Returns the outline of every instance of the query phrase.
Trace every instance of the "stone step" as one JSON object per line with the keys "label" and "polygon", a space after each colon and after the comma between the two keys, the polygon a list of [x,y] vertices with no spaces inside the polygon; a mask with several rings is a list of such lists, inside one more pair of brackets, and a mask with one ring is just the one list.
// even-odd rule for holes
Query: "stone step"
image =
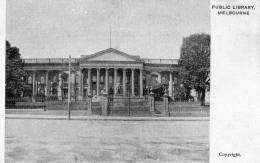
{"label": "stone step", "polygon": [[[210,115],[206,112],[186,112],[180,113],[174,112],[170,112],[170,115],[172,117],[207,117]],[[169,115],[169,114],[153,114],[153,116],[160,117],[170,116]]]}
{"label": "stone step", "polygon": [[[144,108],[140,109],[130,108],[130,111],[150,111],[150,109],[148,108]],[[128,111],[128,108],[112,108],[108,110],[117,111]]]}
{"label": "stone step", "polygon": [[181,113],[171,112],[170,113],[171,118],[172,116],[175,117],[208,117],[209,115],[209,113],[205,112],[185,112]]}
{"label": "stone step", "polygon": [[152,116],[159,117],[165,117],[165,115],[163,114],[155,114]]}

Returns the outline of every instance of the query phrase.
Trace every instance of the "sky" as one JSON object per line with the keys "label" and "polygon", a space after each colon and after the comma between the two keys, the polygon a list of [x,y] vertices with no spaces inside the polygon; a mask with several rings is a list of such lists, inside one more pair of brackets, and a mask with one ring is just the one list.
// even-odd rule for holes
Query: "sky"
{"label": "sky", "polygon": [[111,47],[122,51],[131,55],[138,55],[143,58],[179,59],[180,53],[180,48],[183,38],[195,33],[210,33],[210,21],[209,0],[17,0],[8,0],[6,3],[6,39],[14,46],[18,47],[23,58],[46,58],[50,57],[63,58],[70,56],[77,58],[81,55],[89,55],[110,47],[110,28],[111,30]]}

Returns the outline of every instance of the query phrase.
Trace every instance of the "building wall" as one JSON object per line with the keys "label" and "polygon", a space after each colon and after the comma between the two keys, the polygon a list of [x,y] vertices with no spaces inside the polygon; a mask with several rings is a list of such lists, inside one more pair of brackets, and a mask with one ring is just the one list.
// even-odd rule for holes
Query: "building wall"
{"label": "building wall", "polygon": [[[89,96],[105,94],[125,96],[129,95],[134,96],[143,96],[143,90],[157,85],[164,84],[174,85],[178,72],[178,67],[175,62],[168,61],[163,62],[158,60],[154,61],[151,59],[146,61],[127,61],[127,59],[123,59],[123,61],[94,61],[93,59],[85,60],[75,59],[72,59],[71,74],[71,94],[72,100],[80,100],[88,97]],[[67,99],[68,89],[68,65],[69,61],[66,59],[59,59],[52,58],[48,59],[28,59],[24,60],[25,64],[25,69],[29,74],[24,78],[27,81],[26,96],[36,96],[40,94],[44,95],[48,98],[62,100]],[[173,97],[174,88],[169,86],[168,94]],[[115,73],[118,75],[115,81]],[[99,88],[97,84],[99,80]],[[132,76],[135,79],[132,81]],[[99,78],[97,75],[99,72]],[[170,80],[170,74],[172,75]],[[33,93],[27,93],[31,91]]]}

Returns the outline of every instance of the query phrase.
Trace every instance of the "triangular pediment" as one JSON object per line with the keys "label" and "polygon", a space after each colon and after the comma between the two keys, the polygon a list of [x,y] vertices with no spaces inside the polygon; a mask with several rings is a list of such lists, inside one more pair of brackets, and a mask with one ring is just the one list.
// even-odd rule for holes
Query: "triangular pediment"
{"label": "triangular pediment", "polygon": [[93,55],[84,56],[81,58],[85,61],[120,61],[133,61],[137,62],[140,61],[140,57],[138,56],[130,55],[115,49],[111,48],[105,50],[92,54]]}

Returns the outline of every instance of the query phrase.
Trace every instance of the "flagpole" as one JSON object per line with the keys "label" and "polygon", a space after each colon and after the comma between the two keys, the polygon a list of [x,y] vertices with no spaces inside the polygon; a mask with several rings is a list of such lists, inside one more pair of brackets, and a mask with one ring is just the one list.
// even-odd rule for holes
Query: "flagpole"
{"label": "flagpole", "polygon": [[71,86],[70,82],[71,76],[71,57],[69,54],[69,68],[68,83],[68,120],[70,120],[70,108],[71,110],[70,105],[70,101],[71,93],[70,95],[71,90]]}
{"label": "flagpole", "polygon": [[111,23],[110,26],[110,48],[112,47],[111,43],[112,45],[111,40]]}

